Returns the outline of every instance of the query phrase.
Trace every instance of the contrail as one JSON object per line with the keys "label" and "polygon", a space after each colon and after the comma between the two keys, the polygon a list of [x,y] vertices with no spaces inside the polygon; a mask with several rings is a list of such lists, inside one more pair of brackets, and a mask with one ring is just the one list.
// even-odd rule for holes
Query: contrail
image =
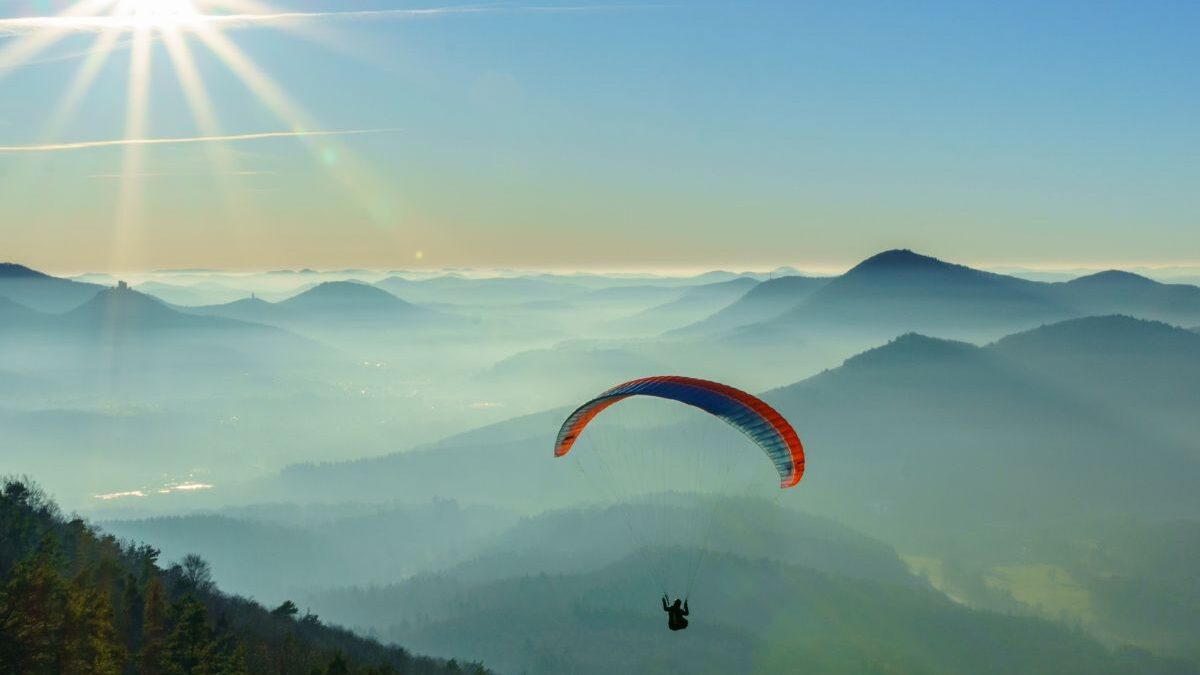
{"label": "contrail", "polygon": [[89,175],[88,178],[97,180],[116,179],[140,178],[175,177],[197,177],[220,176],[257,176],[274,175],[278,172],[270,171],[247,171],[217,171],[195,172],[145,172],[130,174],[114,173]]}
{"label": "contrail", "polygon": [[[264,14],[207,15],[201,14],[187,14],[172,18],[172,24],[186,31],[190,25],[205,24],[236,28],[267,24],[328,19],[352,20],[359,19],[392,19],[434,17],[442,15],[491,12],[495,9],[462,7],[450,8],[339,11],[329,12],[287,12]],[[144,24],[145,20],[141,17],[117,15],[95,16],[52,16],[0,19],[0,35],[23,35],[48,29],[76,32],[97,32],[111,30],[132,30]]]}
{"label": "contrail", "polygon": [[[185,31],[198,24],[206,24],[221,28],[249,28],[261,25],[326,20],[412,19],[456,15],[518,13],[553,13],[640,10],[656,6],[610,4],[598,5],[499,7],[492,6],[394,9],[317,12],[287,12],[256,14],[234,14],[226,15],[184,14],[169,19],[170,25]],[[145,18],[135,16],[113,15],[94,16],[49,16],[0,19],[0,37],[25,35],[51,29],[58,31],[75,32],[131,31],[145,24]]]}
{"label": "contrail", "polygon": [[278,138],[286,138],[375,134],[400,131],[396,128],[314,131],[288,131],[209,136],[161,138],[122,139],[34,145],[0,146],[0,153],[28,153],[55,152],[125,146],[159,145],[249,141]]}

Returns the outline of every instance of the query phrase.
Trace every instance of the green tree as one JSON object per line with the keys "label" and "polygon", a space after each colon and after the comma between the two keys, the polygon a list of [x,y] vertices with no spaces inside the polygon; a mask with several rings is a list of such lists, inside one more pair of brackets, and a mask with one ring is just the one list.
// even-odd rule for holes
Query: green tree
{"label": "green tree", "polygon": [[119,675],[124,662],[124,650],[118,639],[110,600],[107,594],[97,589],[92,582],[90,573],[83,571],[72,580],[68,589],[64,625],[59,645],[61,652],[60,668],[62,672],[95,675]]}
{"label": "green tree", "polygon": [[7,672],[21,673],[25,675],[39,675],[59,672],[58,661],[60,652],[59,642],[67,612],[67,590],[63,579],[56,569],[57,555],[55,543],[51,537],[45,536],[31,558],[16,565],[11,577],[0,595],[0,666]]}
{"label": "green tree", "polygon": [[180,600],[173,608],[174,620],[174,628],[167,644],[167,672],[171,675],[198,675],[213,670],[212,663],[213,653],[211,649],[212,635],[207,620],[207,611],[205,605],[193,596],[189,595]]}
{"label": "green tree", "polygon": [[334,655],[325,670],[325,675],[349,675],[350,671],[349,665],[340,649]]}
{"label": "green tree", "polygon": [[162,675],[165,671],[168,612],[164,587],[157,576],[152,576],[146,585],[142,627],[142,643],[138,660],[138,672],[142,675]]}
{"label": "green tree", "polygon": [[292,618],[299,613],[299,608],[292,600],[287,600],[271,612],[272,616]]}

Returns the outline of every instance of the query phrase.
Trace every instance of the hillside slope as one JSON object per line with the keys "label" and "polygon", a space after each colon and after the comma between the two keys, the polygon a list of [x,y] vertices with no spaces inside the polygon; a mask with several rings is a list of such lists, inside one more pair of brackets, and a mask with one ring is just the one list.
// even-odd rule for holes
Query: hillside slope
{"label": "hillside slope", "polygon": [[[164,569],[157,564],[159,550],[147,545],[126,545],[78,520],[66,521],[42,494],[26,483],[7,479],[0,488],[0,672],[34,675],[54,673],[217,673],[228,675],[259,673],[408,673],[434,675],[463,672],[457,664],[415,656],[402,649],[360,638],[342,629],[325,625],[312,613],[298,618],[294,603],[272,611],[243,598],[222,594],[212,583],[206,563],[195,557]],[[474,673],[486,673],[481,666],[471,666]]]}

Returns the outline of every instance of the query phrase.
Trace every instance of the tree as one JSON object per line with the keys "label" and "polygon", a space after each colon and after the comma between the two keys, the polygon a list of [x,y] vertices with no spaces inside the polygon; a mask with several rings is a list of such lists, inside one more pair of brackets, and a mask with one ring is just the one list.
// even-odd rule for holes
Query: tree
{"label": "tree", "polygon": [[99,590],[92,584],[91,575],[85,571],[76,576],[71,582],[67,595],[65,618],[59,644],[61,652],[59,668],[65,673],[87,673],[95,675],[119,675],[124,662],[124,650],[118,641],[110,599],[107,594]]}
{"label": "tree", "polygon": [[210,647],[212,636],[207,621],[207,609],[196,597],[188,595],[181,599],[173,608],[174,628],[167,643],[166,662],[167,666],[166,671],[171,675],[201,675],[211,664],[212,654]]}
{"label": "tree", "polygon": [[165,591],[162,583],[157,576],[152,576],[146,585],[142,627],[142,644],[138,659],[138,672],[142,675],[160,675],[165,672],[167,628],[167,607]]}
{"label": "tree", "polygon": [[182,578],[188,589],[200,593],[210,593],[214,585],[210,565],[197,554],[186,554],[181,562]]}
{"label": "tree", "polygon": [[278,607],[271,611],[272,616],[283,617],[291,618],[299,613],[299,608],[292,600],[287,600]]}
{"label": "tree", "polygon": [[334,655],[325,670],[325,675],[349,675],[350,668],[342,652],[339,649]]}
{"label": "tree", "polygon": [[141,647],[143,616],[145,602],[137,580],[131,572],[123,579],[118,625],[118,632],[122,641],[128,648],[131,653],[136,653]]}
{"label": "tree", "polygon": [[56,570],[57,552],[53,539],[46,535],[32,557],[16,566],[0,597],[0,664],[6,671],[31,675],[58,673],[59,640],[66,616],[67,592],[63,579]]}

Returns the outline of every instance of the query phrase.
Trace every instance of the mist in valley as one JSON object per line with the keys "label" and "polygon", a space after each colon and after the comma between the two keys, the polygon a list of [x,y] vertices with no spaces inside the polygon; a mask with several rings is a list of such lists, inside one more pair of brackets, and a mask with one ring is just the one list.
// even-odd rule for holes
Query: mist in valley
{"label": "mist in valley", "polygon": [[[1,472],[32,478],[65,508],[124,541],[149,543],[171,562],[198,553],[221,589],[276,607],[287,601],[359,634],[436,657],[475,660],[500,673],[776,672],[802,666],[808,672],[1193,672],[1199,668],[1200,590],[1190,565],[1199,551],[1200,333],[1200,288],[1117,271],[1044,282],[972,269],[903,249],[874,255],[840,275],[716,271],[696,276],[394,271],[158,272],[139,278],[57,278],[11,263],[0,274]],[[807,468],[800,485],[782,491],[770,462],[750,440],[701,411],[667,401],[633,398],[597,418],[567,457],[552,457],[557,427],[577,405],[621,381],[665,373],[727,382],[759,395],[792,423],[806,446]],[[660,595],[689,598],[692,627],[664,642]]]}

